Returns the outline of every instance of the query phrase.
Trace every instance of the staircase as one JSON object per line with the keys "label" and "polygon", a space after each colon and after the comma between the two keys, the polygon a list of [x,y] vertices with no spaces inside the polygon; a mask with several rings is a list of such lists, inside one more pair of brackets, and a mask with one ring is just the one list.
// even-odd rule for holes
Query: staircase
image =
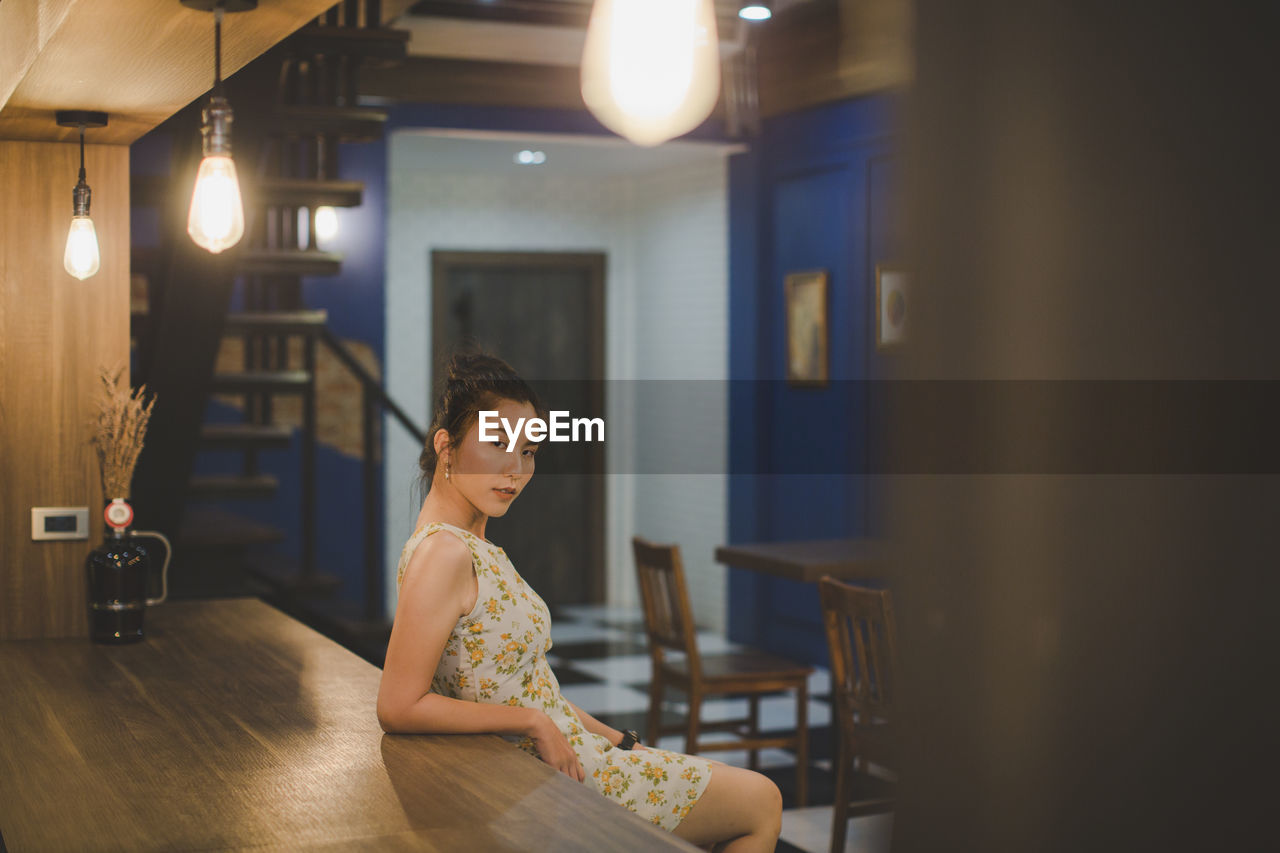
{"label": "staircase", "polygon": [[[382,603],[378,414],[389,411],[420,441],[424,435],[386,395],[379,382],[329,328],[326,311],[308,310],[302,301],[302,277],[337,275],[343,258],[316,245],[315,214],[319,206],[358,207],[363,201],[363,184],[339,178],[338,143],[381,140],[387,113],[356,104],[356,76],[360,66],[403,59],[408,33],[382,28],[377,0],[345,0],[231,78],[225,82],[235,114],[234,148],[245,201],[246,233],[240,245],[214,257],[193,246],[185,232],[185,209],[199,156],[199,102],[166,123],[173,144],[169,177],[137,177],[132,186],[134,207],[156,207],[162,222],[161,248],[134,251],[134,271],[148,276],[150,310],[133,318],[140,364],[134,384],[146,381],[159,398],[134,487],[141,525],[169,532],[176,548],[169,586],[175,598],[259,594],[380,664],[389,630]],[[317,353],[322,347],[358,379],[362,388],[365,572],[363,605],[338,600],[339,578],[319,572],[316,559]],[[219,506],[224,501],[273,501],[282,484],[260,470],[260,454],[279,453],[293,446],[293,428],[278,422],[278,401],[297,397],[301,410],[299,470],[301,553],[292,566],[264,549],[285,540],[285,532]],[[240,460],[236,473],[192,477],[196,453],[235,451]],[[210,394],[235,398],[244,420],[236,423],[203,423]],[[244,355],[236,370],[213,370],[225,338],[239,339]],[[236,281],[242,289],[243,310],[228,313]]]}

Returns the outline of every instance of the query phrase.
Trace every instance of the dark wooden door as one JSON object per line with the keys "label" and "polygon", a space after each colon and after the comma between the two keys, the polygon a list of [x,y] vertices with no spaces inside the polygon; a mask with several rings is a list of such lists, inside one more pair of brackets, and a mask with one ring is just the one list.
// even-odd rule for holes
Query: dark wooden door
{"label": "dark wooden door", "polygon": [[[460,343],[473,342],[512,365],[537,391],[548,409],[569,411],[573,417],[604,417],[604,254],[456,252],[432,252],[433,396],[442,386],[449,353]],[[486,528],[487,537],[504,548],[519,572],[550,605],[604,601],[604,449],[602,443],[547,443],[540,449],[535,477],[505,517],[493,519]]]}

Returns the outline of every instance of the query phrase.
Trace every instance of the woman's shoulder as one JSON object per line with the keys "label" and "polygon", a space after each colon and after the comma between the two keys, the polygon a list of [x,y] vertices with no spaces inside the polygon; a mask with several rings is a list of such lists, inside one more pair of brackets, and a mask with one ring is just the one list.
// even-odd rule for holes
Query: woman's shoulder
{"label": "woman's shoulder", "polygon": [[[418,529],[405,545],[398,570],[397,585],[402,585],[410,570],[429,563],[433,566],[438,564],[445,572],[470,575],[476,555],[470,542],[456,533],[452,526],[439,522],[429,522]],[[450,536],[434,536],[439,530],[448,530],[456,535]]]}

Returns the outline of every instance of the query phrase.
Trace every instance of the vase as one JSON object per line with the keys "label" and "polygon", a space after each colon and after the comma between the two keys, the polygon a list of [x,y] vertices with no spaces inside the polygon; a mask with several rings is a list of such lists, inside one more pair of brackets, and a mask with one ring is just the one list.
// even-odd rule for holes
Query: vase
{"label": "vase", "polygon": [[[168,539],[156,531],[134,531],[129,525],[132,520],[132,511],[122,499],[113,499],[105,511],[108,524],[103,543],[89,553],[86,562],[90,627],[90,637],[94,642],[110,644],[132,643],[144,639],[143,621],[146,607],[163,603],[167,597],[167,572],[172,550]],[[141,538],[156,538],[164,544],[166,552],[161,569],[162,594],[157,598],[147,597],[148,580],[153,563],[147,547],[140,542]]]}

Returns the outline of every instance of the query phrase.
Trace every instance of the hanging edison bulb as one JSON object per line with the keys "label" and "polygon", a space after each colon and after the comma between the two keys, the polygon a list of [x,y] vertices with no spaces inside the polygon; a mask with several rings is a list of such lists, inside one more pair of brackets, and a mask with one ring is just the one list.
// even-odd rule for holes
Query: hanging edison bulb
{"label": "hanging edison bulb", "polygon": [[243,11],[256,7],[256,0],[181,0],[185,6],[214,12],[214,84],[208,106],[202,112],[202,140],[203,158],[198,170],[189,211],[187,230],[189,235],[196,244],[214,254],[238,244],[244,233],[243,203],[236,169],[231,150],[231,132],[233,112],[223,92],[221,73],[221,26],[224,13]]}
{"label": "hanging edison bulb", "polygon": [[84,162],[84,124],[80,128],[80,166],[78,183],[73,190],[73,214],[64,251],[64,269],[71,275],[82,281],[97,273],[100,268],[100,255],[95,226],[90,216],[91,190],[87,183]]}
{"label": "hanging edison bulb", "polygon": [[102,128],[108,124],[107,114],[102,112],[78,110],[60,110],[54,114],[58,125],[64,127],[79,127],[79,155],[80,161],[78,181],[73,190],[73,213],[65,245],[63,261],[65,272],[83,281],[95,274],[100,270],[100,253],[94,223],[90,216],[91,190],[87,182],[85,164],[85,127]]}
{"label": "hanging edison bulb", "polygon": [[603,125],[640,146],[656,145],[693,130],[711,114],[719,97],[720,77],[719,46],[712,0],[595,0],[587,31],[581,71],[582,94],[587,107]]}
{"label": "hanging edison bulb", "polygon": [[[243,204],[235,164],[230,153],[229,142],[210,144],[210,136],[229,138],[229,134],[213,134],[208,129],[212,123],[207,121],[205,133],[205,155],[199,167],[189,211],[188,232],[194,242],[212,253],[218,253],[238,243],[244,232]],[[228,107],[226,125],[230,123]],[[218,107],[206,111],[206,116]]]}

